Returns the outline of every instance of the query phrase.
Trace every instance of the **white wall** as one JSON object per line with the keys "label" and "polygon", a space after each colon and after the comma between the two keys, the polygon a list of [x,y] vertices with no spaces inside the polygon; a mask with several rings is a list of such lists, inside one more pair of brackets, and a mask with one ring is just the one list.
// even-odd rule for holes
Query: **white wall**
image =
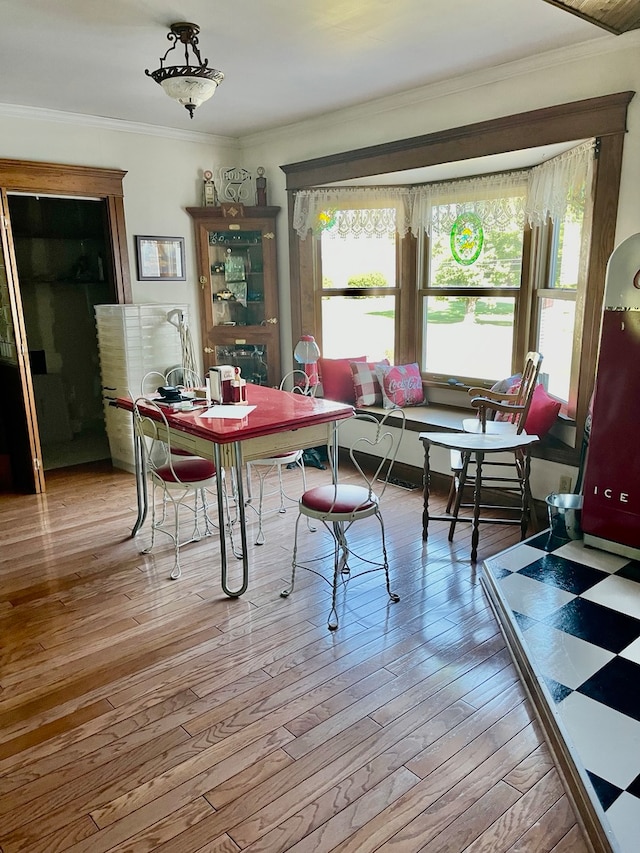
{"label": "white wall", "polygon": [[[193,338],[198,353],[200,349],[198,313],[199,292],[193,222],[184,208],[201,205],[202,196],[202,171],[224,164],[237,163],[238,149],[235,141],[191,132],[166,134],[149,127],[101,120],[91,120],[43,111],[29,113],[23,108],[0,108],[0,158],[19,159],[120,169],[127,172],[123,182],[124,202],[133,297],[135,302],[189,303]],[[135,235],[181,236],[185,238],[187,280],[183,282],[137,282]]]}

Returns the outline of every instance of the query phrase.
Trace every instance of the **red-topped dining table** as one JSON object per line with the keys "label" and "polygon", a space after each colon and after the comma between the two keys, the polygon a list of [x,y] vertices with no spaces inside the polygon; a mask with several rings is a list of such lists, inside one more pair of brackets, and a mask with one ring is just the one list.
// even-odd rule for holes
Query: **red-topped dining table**
{"label": "red-topped dining table", "polygon": [[[163,410],[169,427],[171,446],[213,461],[217,470],[230,470],[235,480],[242,553],[242,580],[238,589],[230,590],[227,580],[228,569],[224,510],[223,477],[216,477],[220,536],[221,582],[223,592],[230,597],[238,597],[246,591],[248,584],[248,557],[243,479],[243,462],[305,448],[327,445],[332,449],[331,459],[337,460],[337,422],[353,415],[353,407],[345,404],[247,383],[247,405],[256,407],[241,419],[203,417],[205,409],[190,411]],[[144,454],[138,440],[134,438],[138,513],[131,535],[135,536],[146,519],[148,503],[146,473],[144,469]],[[133,399],[119,397],[114,405],[133,413]]]}

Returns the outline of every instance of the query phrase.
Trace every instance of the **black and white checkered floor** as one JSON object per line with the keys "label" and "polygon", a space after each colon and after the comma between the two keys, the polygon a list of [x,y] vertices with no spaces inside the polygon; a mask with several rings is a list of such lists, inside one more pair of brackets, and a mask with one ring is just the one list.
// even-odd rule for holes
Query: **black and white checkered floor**
{"label": "black and white checkered floor", "polygon": [[566,541],[544,532],[489,559],[484,566],[490,581],[499,592],[523,640],[523,647],[537,676],[541,680],[547,702],[554,711],[576,761],[581,763],[593,801],[600,804],[609,836],[622,853],[637,853],[640,849],[640,562],[583,546],[582,541]]}

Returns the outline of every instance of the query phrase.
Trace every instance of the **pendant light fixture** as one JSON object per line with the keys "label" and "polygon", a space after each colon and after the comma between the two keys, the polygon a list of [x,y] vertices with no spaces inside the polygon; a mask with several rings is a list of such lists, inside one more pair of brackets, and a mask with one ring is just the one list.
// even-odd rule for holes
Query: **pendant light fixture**
{"label": "pendant light fixture", "polygon": [[[205,101],[212,97],[218,85],[224,78],[224,73],[208,67],[208,59],[202,60],[198,45],[199,26],[193,23],[179,22],[171,25],[167,38],[172,44],[160,60],[160,67],[152,72],[145,70],[145,74],[153,78],[164,90],[172,98],[185,106],[193,120],[194,110]],[[178,47],[178,42],[184,45],[184,64],[165,65],[168,55]],[[189,49],[194,53],[190,63]]]}

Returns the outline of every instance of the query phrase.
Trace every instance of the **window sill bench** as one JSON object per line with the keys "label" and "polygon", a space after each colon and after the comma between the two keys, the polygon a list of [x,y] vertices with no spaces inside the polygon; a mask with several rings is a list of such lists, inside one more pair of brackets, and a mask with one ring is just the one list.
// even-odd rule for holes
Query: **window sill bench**
{"label": "window sill bench", "polygon": [[[408,407],[404,409],[406,419],[405,430],[411,432],[449,432],[462,431],[462,420],[473,416],[473,411],[469,409],[439,405]],[[532,457],[537,458],[564,465],[577,466],[579,459],[579,450],[571,447],[549,433],[541,440],[533,445],[531,452]],[[389,411],[381,406],[367,406],[357,410],[373,414],[376,418],[380,419]],[[392,417],[390,423],[394,422]]]}

